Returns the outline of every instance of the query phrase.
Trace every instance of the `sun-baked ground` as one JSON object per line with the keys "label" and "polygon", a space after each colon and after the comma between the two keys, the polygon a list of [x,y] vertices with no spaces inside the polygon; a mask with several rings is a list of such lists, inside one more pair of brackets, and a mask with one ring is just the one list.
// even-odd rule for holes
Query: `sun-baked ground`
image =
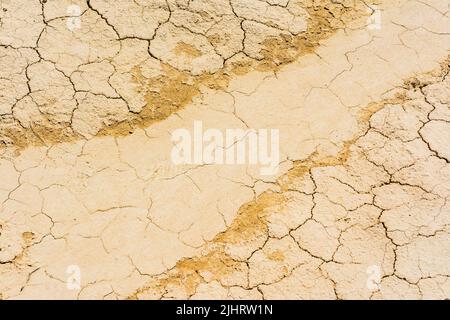
{"label": "sun-baked ground", "polygon": [[[389,0],[380,1],[264,0],[86,0],[0,0],[0,299],[166,299],[170,298],[237,299],[403,299],[450,299],[450,78],[449,74],[450,16],[449,1]],[[200,120],[205,128],[230,129],[276,128],[280,134],[279,173],[265,177],[255,165],[173,164],[171,132],[180,128],[190,129]]]}

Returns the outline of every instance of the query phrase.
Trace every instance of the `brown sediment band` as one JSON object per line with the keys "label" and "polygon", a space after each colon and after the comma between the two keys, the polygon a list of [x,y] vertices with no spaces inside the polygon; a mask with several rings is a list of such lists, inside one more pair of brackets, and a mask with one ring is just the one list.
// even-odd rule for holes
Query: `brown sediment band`
{"label": "brown sediment band", "polygon": [[[204,86],[214,89],[225,89],[232,77],[245,74],[253,70],[268,71],[275,71],[281,67],[296,60],[302,55],[313,52],[320,44],[321,40],[325,39],[338,30],[344,28],[371,13],[364,1],[353,1],[352,5],[346,6],[340,3],[318,0],[298,1],[309,15],[306,31],[295,35],[283,33],[276,37],[269,37],[263,41],[259,60],[241,54],[227,60],[222,68],[214,73],[204,72],[198,75],[194,75],[187,71],[180,70],[166,63],[160,61],[162,73],[157,76],[149,78],[145,76],[139,66],[134,67],[130,72],[133,80],[141,92],[145,92],[146,105],[138,112],[128,112],[124,120],[117,121],[113,120],[106,122],[95,135],[101,136],[108,135],[121,136],[130,134],[137,128],[142,128],[165,119],[172,114],[190,103],[200,92],[200,87]],[[21,148],[31,145],[50,145],[62,142],[67,142],[87,138],[74,130],[72,121],[61,121],[51,115],[42,114],[39,119],[26,127],[12,115],[3,116],[0,122],[0,143],[4,146],[13,146]],[[187,43],[180,42],[174,50],[176,54],[189,58],[197,57],[202,54],[198,49]]]}
{"label": "brown sediment band", "polygon": [[[345,165],[354,152],[350,149],[358,140],[366,134],[369,128],[369,121],[371,117],[386,106],[405,103],[411,99],[405,92],[431,84],[422,81],[423,75],[409,79],[404,82],[403,90],[393,98],[371,103],[359,112],[358,117],[359,131],[355,137],[345,142],[341,151],[337,156],[324,156],[315,152],[304,161],[295,161],[292,168],[277,180],[278,192],[272,191],[263,192],[252,201],[241,206],[233,222],[226,230],[204,245],[204,254],[197,256],[180,260],[174,267],[163,274],[154,277],[144,286],[138,289],[129,299],[145,298],[149,296],[162,298],[169,288],[181,290],[189,297],[196,293],[197,286],[206,282],[201,274],[208,274],[208,282],[213,281],[219,282],[228,276],[247,272],[247,262],[234,258],[227,250],[227,246],[234,245],[244,246],[248,244],[252,248],[252,242],[260,238],[267,238],[269,229],[269,218],[282,210],[288,203],[287,195],[289,191],[293,190],[293,186],[296,182],[300,181],[315,168],[331,167]],[[440,68],[425,75],[431,75],[437,79],[442,79],[450,70],[450,56],[442,63]],[[282,259],[276,252],[272,259]],[[254,251],[261,248],[257,245]]]}

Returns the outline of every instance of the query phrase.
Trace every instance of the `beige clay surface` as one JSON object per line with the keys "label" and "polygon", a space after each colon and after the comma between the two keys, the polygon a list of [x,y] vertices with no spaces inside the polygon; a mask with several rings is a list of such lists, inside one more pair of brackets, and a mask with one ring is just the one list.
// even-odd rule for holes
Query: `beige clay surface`
{"label": "beige clay surface", "polygon": [[[446,299],[450,299],[450,2],[446,0],[325,1],[321,0],[0,0],[0,299]],[[196,122],[205,129],[276,129],[280,132],[278,170],[269,176],[262,173],[260,164],[174,163],[172,133],[181,127],[192,131]]]}

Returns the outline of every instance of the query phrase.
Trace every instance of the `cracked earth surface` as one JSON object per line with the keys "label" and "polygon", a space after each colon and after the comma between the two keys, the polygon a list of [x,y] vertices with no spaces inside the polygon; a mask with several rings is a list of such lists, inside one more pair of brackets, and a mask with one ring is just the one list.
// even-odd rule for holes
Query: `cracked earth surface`
{"label": "cracked earth surface", "polygon": [[[0,0],[0,299],[168,299],[172,298],[215,299],[450,299],[450,77],[449,73],[450,19],[449,1],[267,0],[147,0],[132,1]],[[280,132],[280,170],[276,176],[262,176],[256,165],[172,165],[171,160],[171,132],[179,128],[192,128],[194,121],[202,121],[204,128],[277,128]],[[75,265],[80,268],[80,289],[67,289],[67,267]],[[375,4],[381,11],[381,28],[370,29],[367,25]],[[79,10],[79,28],[70,29],[67,22],[75,17],[66,8],[75,4]],[[374,269],[380,272],[375,289],[367,284]]]}

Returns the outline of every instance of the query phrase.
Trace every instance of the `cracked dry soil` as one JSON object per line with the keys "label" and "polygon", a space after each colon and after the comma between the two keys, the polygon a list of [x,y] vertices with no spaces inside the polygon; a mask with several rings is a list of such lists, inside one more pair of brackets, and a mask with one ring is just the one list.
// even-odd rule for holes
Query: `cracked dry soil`
{"label": "cracked dry soil", "polygon": [[[0,0],[0,299],[450,299],[450,1],[439,0],[317,1],[313,0]],[[194,121],[202,121],[204,128],[278,128],[280,133],[280,169],[276,176],[262,176],[255,165],[173,165],[170,158],[172,146],[171,132],[179,128],[191,128]],[[78,286],[68,286],[75,266]],[[371,27],[375,12],[382,18]]]}

